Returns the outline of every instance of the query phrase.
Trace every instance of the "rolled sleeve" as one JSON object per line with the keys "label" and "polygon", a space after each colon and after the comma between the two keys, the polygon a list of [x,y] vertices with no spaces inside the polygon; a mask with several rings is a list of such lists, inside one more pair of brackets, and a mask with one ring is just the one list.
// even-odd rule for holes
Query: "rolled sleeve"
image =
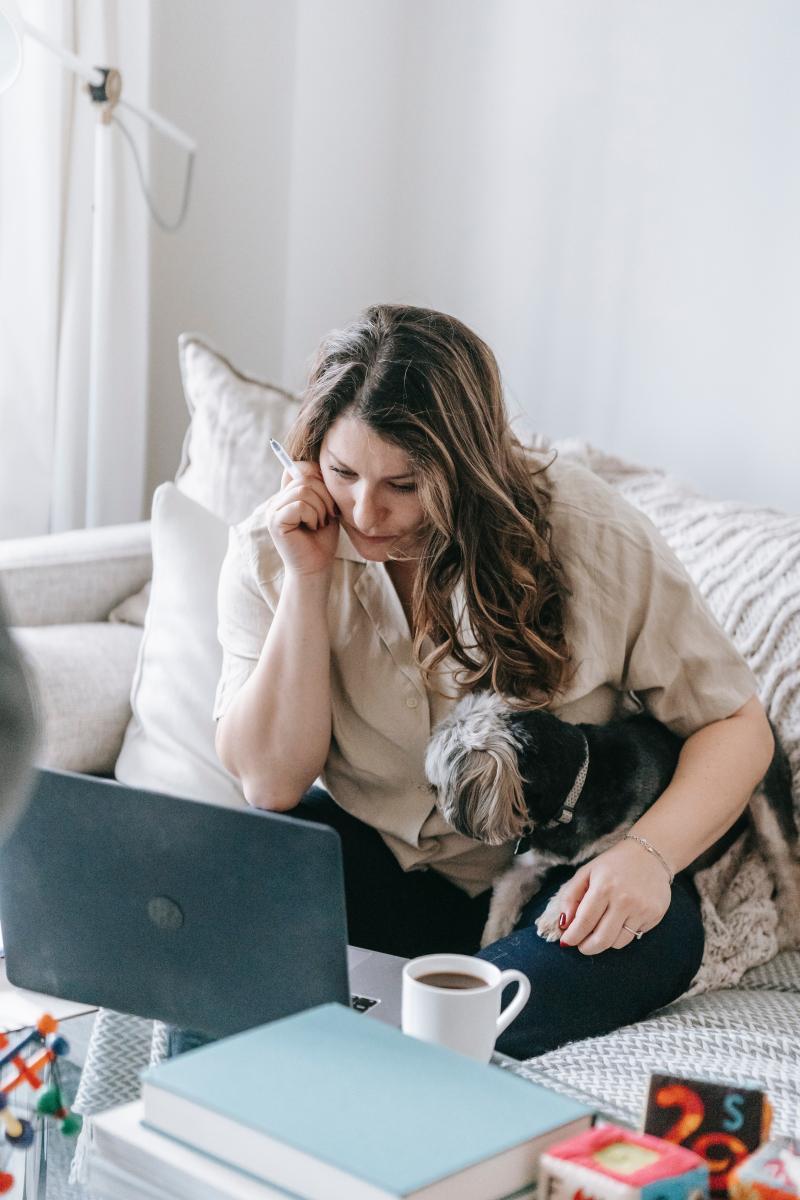
{"label": "rolled sleeve", "polygon": [[604,481],[578,465],[561,462],[553,473],[556,490],[552,513],[554,542],[564,567],[571,593],[567,609],[567,636],[573,655],[573,671],[559,710],[567,719],[600,723],[628,707],[627,698],[632,696],[652,715],[683,738],[738,711],[758,690],[755,676],[709,608],[691,577],[653,522]]}
{"label": "rolled sleeve", "polygon": [[623,690],[633,692],[651,714],[684,738],[710,723],[731,716],[757,692],[757,681],[747,664],[711,612],[688,573],[650,521],[638,513],[639,538],[623,537],[621,577],[629,594],[639,597],[630,608],[625,637],[625,664],[620,684]]}

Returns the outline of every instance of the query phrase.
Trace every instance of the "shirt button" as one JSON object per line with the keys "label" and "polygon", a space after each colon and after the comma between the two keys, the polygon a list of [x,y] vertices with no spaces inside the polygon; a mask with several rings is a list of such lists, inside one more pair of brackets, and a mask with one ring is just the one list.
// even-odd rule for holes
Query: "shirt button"
{"label": "shirt button", "polygon": [[409,696],[406,700],[406,704],[411,710],[417,707],[419,702],[416,696]]}

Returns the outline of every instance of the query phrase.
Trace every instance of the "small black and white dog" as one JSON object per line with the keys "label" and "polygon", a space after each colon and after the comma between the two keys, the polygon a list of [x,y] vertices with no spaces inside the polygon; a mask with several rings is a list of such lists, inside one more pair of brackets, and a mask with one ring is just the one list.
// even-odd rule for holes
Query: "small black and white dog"
{"label": "small black and white dog", "polygon": [[[548,868],[557,864],[582,864],[616,843],[667,787],[674,774],[683,740],[649,715],[623,716],[600,725],[566,723],[545,710],[521,711],[509,708],[497,693],[479,692],[466,695],[434,730],[426,751],[425,774],[437,792],[436,807],[457,832],[492,845],[518,842],[515,862],[495,881],[491,905],[482,940],[484,946],[510,933],[524,904],[536,893]],[[774,756],[768,771],[751,798],[748,811],[760,850],[776,882],[776,899],[780,916],[779,939],[782,947],[800,944],[800,864],[788,759],[776,739]],[[539,934],[551,942],[559,937],[557,896],[536,922]],[[730,833],[691,865],[693,871],[709,865],[743,829],[745,818],[740,818]]]}

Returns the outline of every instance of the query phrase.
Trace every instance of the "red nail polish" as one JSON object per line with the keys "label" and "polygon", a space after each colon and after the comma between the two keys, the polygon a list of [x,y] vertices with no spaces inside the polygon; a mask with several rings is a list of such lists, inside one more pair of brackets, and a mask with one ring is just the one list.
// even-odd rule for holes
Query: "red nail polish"
{"label": "red nail polish", "polygon": [[567,919],[566,915],[563,911],[559,916],[558,923],[560,929],[565,929],[567,925]]}
{"label": "red nail polish", "polygon": [[561,947],[565,947],[568,946],[568,942],[567,944],[564,939],[561,939],[559,943]]}

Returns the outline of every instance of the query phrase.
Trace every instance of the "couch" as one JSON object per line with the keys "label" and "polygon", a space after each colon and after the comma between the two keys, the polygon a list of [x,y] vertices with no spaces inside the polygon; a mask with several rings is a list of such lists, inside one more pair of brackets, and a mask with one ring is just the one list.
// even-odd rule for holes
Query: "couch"
{"label": "couch", "polygon": [[[179,341],[181,371],[191,418],[176,479],[155,492],[152,521],[0,543],[0,578],[17,640],[32,673],[43,732],[41,762],[54,768],[117,776],[122,782],[234,805],[244,802],[237,785],[214,755],[210,705],[220,660],[214,632],[216,579],[231,524],[241,519],[279,483],[280,470],[267,449],[270,436],[284,437],[297,411],[296,397],[240,371],[202,337],[187,333]],[[690,994],[647,1020],[602,1038],[577,1043],[508,1069],[603,1105],[610,1114],[635,1123],[643,1103],[650,1068],[762,1084],[773,1098],[776,1132],[796,1133],[800,1122],[800,952],[780,948],[770,881],[746,837],[714,868],[701,889],[711,951]],[[584,462],[646,512],[682,559],[712,610],[752,666],[765,704],[791,759],[796,798],[800,798],[800,517],[700,495],[661,471],[621,461],[580,442],[560,442],[555,448]],[[98,1081],[104,1044],[120,1048],[120,1019],[109,1013],[88,1058],[92,1076],[83,1108],[90,1113],[113,1099]],[[113,1097],[120,1099],[136,1093],[135,1071],[153,1052],[148,1023],[134,1021],[124,1084],[116,1074]]]}

